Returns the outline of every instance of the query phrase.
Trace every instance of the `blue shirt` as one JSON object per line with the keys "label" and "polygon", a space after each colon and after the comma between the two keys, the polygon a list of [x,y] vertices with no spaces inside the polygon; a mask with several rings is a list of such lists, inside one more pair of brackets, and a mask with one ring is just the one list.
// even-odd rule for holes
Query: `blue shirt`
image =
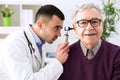
{"label": "blue shirt", "polygon": [[30,27],[30,32],[31,32],[37,46],[39,50],[41,57],[42,55],[42,45],[46,42],[42,40],[41,40],[32,29],[31,27],[33,26]]}

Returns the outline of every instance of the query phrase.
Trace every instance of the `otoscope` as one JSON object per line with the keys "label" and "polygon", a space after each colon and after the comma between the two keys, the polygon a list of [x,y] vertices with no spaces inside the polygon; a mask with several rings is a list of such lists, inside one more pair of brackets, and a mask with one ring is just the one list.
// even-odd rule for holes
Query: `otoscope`
{"label": "otoscope", "polygon": [[65,27],[64,30],[66,31],[65,36],[65,42],[68,41],[68,37],[69,37],[68,31],[75,29],[70,27]]}

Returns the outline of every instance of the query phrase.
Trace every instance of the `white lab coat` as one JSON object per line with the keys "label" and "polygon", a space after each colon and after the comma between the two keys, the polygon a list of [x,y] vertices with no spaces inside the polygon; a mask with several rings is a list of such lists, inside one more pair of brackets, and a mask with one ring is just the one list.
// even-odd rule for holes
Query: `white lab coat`
{"label": "white lab coat", "polygon": [[[47,64],[48,65],[44,66],[44,56],[42,60],[41,57],[39,53],[39,51],[36,45],[32,35],[29,28],[31,27],[26,27],[18,31],[13,33],[6,38],[0,45],[1,46],[0,49],[0,80],[57,80],[62,73],[63,72],[63,68],[61,63],[56,59],[55,59]],[[29,46],[28,48],[28,43],[25,37],[23,30],[26,32],[27,36],[32,44],[32,45],[35,50],[35,52],[31,54],[30,51]]]}

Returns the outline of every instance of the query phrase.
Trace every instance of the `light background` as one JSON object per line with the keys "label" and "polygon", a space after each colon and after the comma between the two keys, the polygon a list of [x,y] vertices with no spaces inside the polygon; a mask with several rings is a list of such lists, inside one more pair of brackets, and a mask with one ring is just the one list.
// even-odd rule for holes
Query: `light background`
{"label": "light background", "polygon": [[[16,4],[27,3],[36,4],[36,3],[41,5],[41,4],[45,5],[43,4],[52,4],[56,6],[60,9],[62,10],[62,11],[65,15],[64,27],[72,27],[72,23],[74,12],[76,11],[77,7],[83,5],[81,4],[91,3],[95,3],[93,4],[98,5],[102,10],[102,2],[104,1],[100,0],[0,0],[0,2],[5,1],[3,2],[8,1],[12,3],[12,1],[16,1],[18,3]],[[48,52],[53,53],[55,52],[58,45],[60,43],[64,42],[64,36],[65,32],[66,31],[62,30],[62,36],[56,40],[53,44],[45,44],[43,47],[43,49],[44,53]],[[112,34],[112,35],[108,40],[108,41],[113,43],[117,45],[120,45],[120,23],[119,21],[117,25],[116,23],[116,29],[118,33],[119,34]],[[78,40],[78,39],[75,33],[73,32],[75,31],[69,31],[69,43],[71,44]],[[120,8],[120,0],[116,0],[116,5],[114,5],[118,8]],[[105,0],[106,3],[107,0]]]}
{"label": "light background", "polygon": [[[72,26],[72,21],[75,10],[76,12],[77,7],[83,5],[81,4],[91,3],[95,3],[93,4],[98,5],[102,10],[102,2],[104,1],[100,0],[95,1],[97,0],[52,0],[54,1],[50,0],[52,1],[48,0],[50,1],[46,2],[47,3],[53,4],[55,5],[62,10],[65,15],[66,20],[64,22],[64,27],[70,26],[71,28]],[[45,47],[45,51],[47,50],[49,52],[55,52],[56,48],[59,43],[64,42],[64,36],[63,38],[65,31],[62,31],[62,37],[58,38],[59,39],[55,41],[52,45],[46,44]],[[119,21],[116,25],[117,30],[118,34],[115,34],[115,33],[111,35],[111,36],[108,40],[108,41],[113,43],[117,45],[120,45],[120,23]],[[75,31],[69,31],[69,40],[70,44],[71,44],[78,40],[78,39],[75,33],[73,32]],[[120,7],[120,0],[116,0],[116,5],[115,5],[117,8]],[[106,3],[106,0],[105,1]]]}

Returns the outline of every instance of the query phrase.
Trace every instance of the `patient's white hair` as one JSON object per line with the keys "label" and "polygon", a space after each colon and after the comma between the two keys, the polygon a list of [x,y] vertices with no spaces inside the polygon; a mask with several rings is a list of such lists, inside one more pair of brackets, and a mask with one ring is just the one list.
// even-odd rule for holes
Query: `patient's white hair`
{"label": "patient's white hair", "polygon": [[104,19],[103,11],[97,6],[92,3],[89,4],[85,4],[78,8],[75,13],[74,16],[74,21],[75,23],[75,18],[78,12],[80,12],[86,9],[90,9],[93,8],[97,10],[101,15],[102,22],[104,20],[103,17]]}

